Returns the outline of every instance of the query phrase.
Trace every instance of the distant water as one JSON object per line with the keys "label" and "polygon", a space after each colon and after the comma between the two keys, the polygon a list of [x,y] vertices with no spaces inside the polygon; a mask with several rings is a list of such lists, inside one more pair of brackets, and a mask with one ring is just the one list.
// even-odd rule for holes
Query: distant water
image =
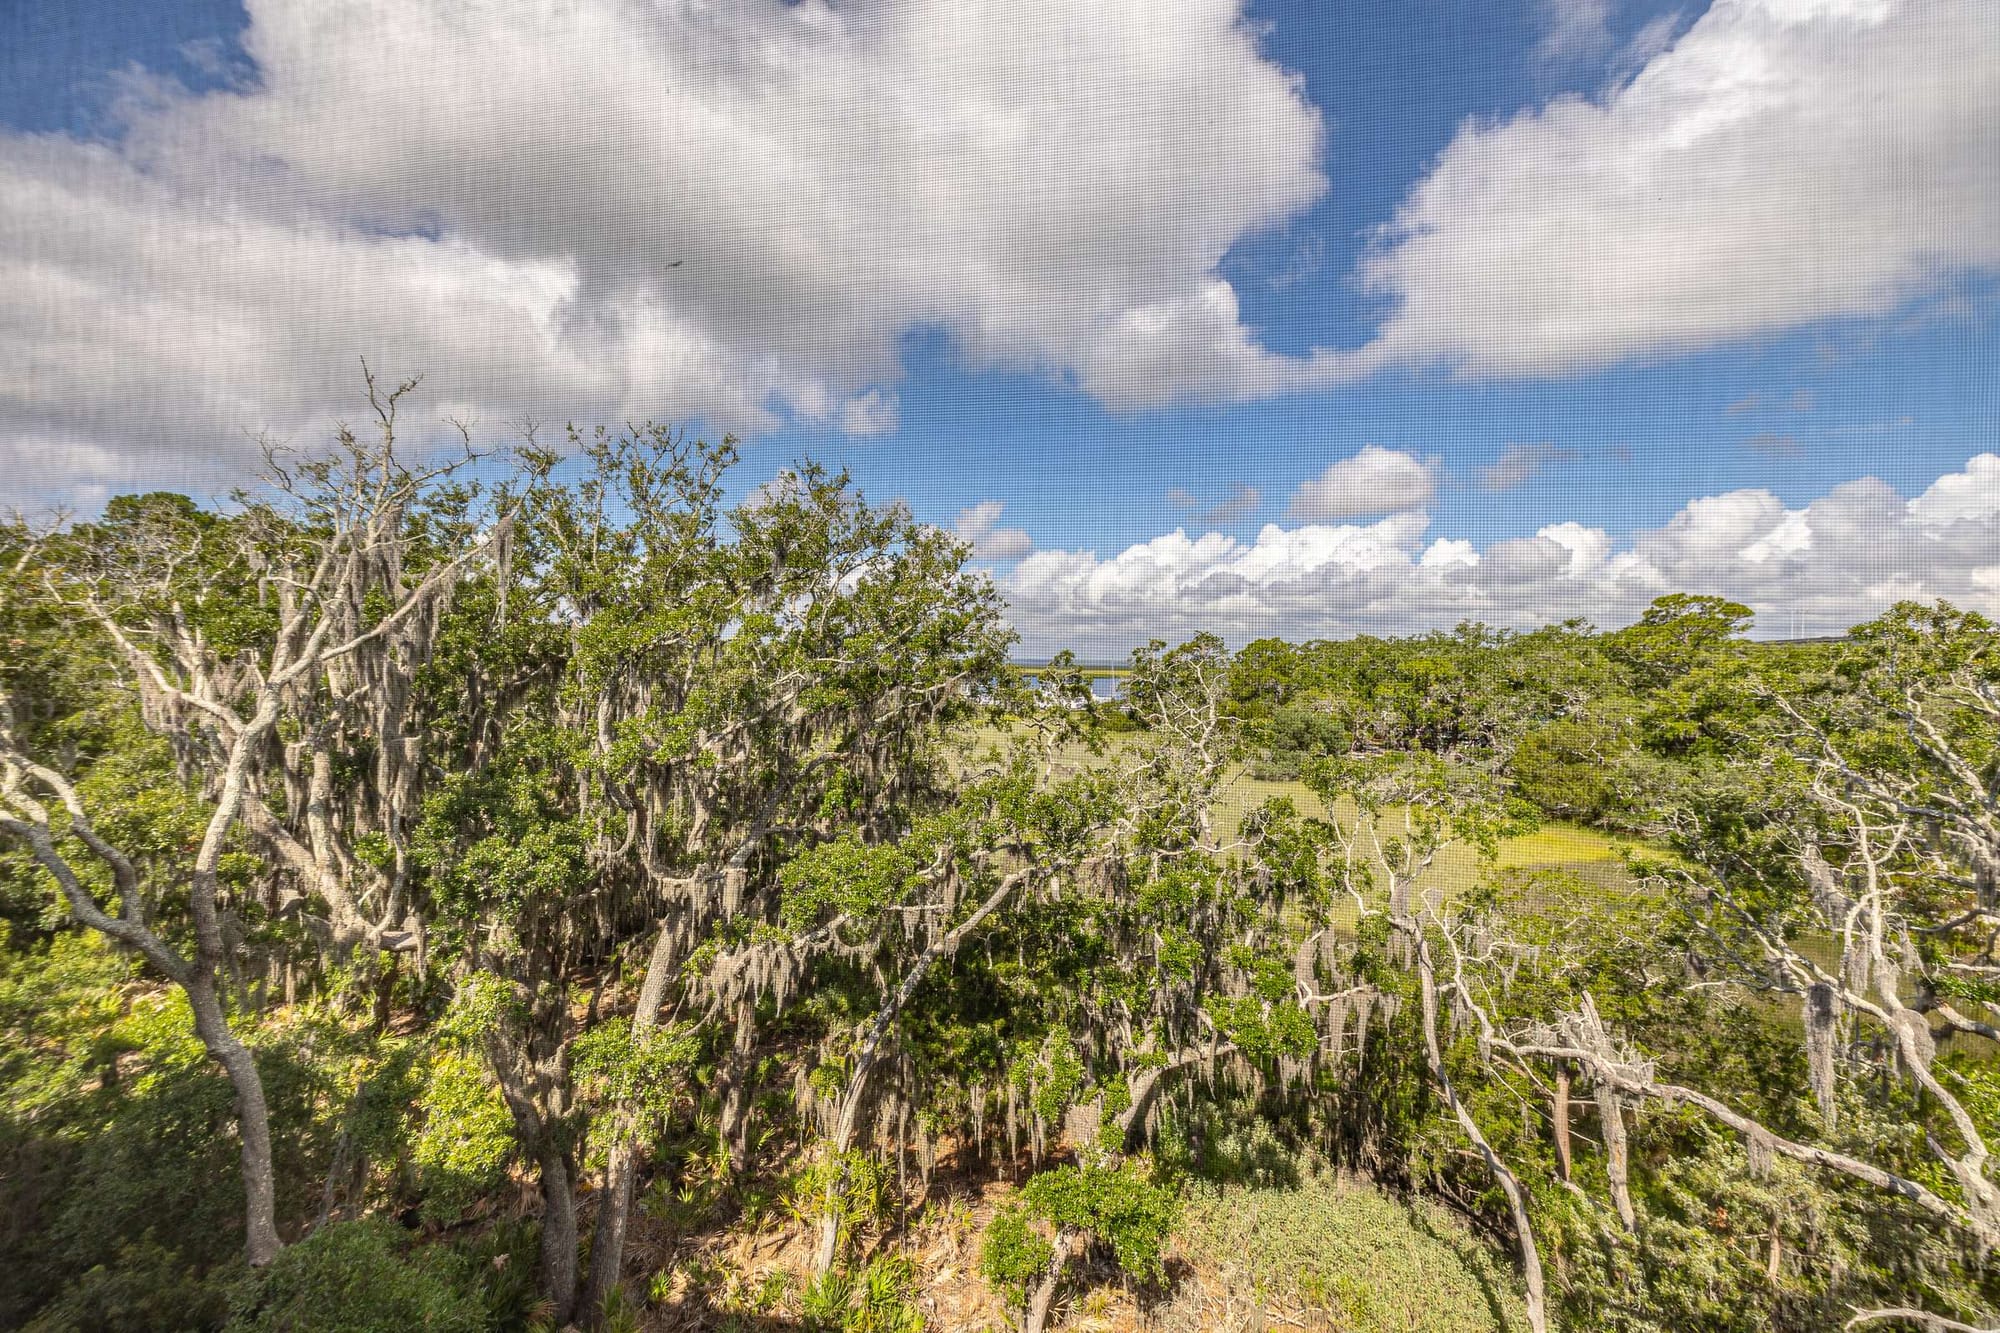
{"label": "distant water", "polygon": [[[1123,679],[1118,677],[1094,677],[1089,682],[1089,687],[1094,698],[1101,701],[1112,701],[1122,696]],[[1024,672],[1021,678],[1031,689],[1038,684],[1038,674],[1031,672]]]}

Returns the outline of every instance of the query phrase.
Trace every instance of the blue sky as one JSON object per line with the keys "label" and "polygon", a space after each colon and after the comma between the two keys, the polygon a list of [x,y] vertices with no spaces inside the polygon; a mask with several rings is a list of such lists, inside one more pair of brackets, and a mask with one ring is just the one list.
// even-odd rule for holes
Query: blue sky
{"label": "blue sky", "polygon": [[1342,6],[1189,0],[1103,8],[1087,26],[1042,6],[788,5],[653,14],[594,0],[546,23],[441,3],[26,3],[0,11],[0,264],[13,272],[0,312],[0,498],[88,507],[117,490],[163,484],[213,490],[241,476],[257,429],[308,442],[352,397],[352,357],[425,374],[441,405],[480,419],[665,416],[747,438],[744,492],[802,453],[849,466],[867,490],[978,540],[1030,644],[1115,652],[1151,632],[1332,634],[1584,614],[1615,624],[1665,587],[1699,581],[1754,601],[1772,627],[1832,628],[1907,593],[2000,599],[2000,509],[1976,460],[2000,449],[2000,15],[1975,1],[1726,0],[1711,7],[1602,0]]}

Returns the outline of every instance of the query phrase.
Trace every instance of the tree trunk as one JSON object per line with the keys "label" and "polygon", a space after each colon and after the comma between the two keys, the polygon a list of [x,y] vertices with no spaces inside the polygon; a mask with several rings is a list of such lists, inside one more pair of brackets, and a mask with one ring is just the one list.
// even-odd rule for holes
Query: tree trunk
{"label": "tree trunk", "polygon": [[1123,1150],[1128,1154],[1136,1153],[1143,1147],[1146,1115],[1166,1085],[1166,1076],[1196,1063],[1232,1054],[1238,1049],[1234,1041],[1217,1041],[1213,1046],[1188,1046],[1170,1056],[1164,1065],[1150,1067],[1127,1079],[1132,1103],[1115,1119]]}
{"label": "tree trunk", "polygon": [[1570,1079],[1567,1063],[1560,1061],[1556,1062],[1552,1122],[1554,1145],[1560,1179],[1566,1183],[1571,1180],[1572,1170],[1570,1121]]}
{"label": "tree trunk", "polygon": [[1624,1228],[1629,1232],[1636,1231],[1636,1213],[1629,1187],[1629,1150],[1622,1101],[1615,1089],[1600,1082],[1597,1092],[1601,1135],[1606,1149],[1606,1171],[1614,1203]]}
{"label": "tree trunk", "polygon": [[[916,960],[905,977],[878,1011],[856,1055],[832,1138],[832,1150],[836,1160],[844,1157],[854,1141],[870,1075],[881,1057],[883,1039],[931,966],[940,959],[953,955],[961,940],[1001,906],[1020,884],[1027,882],[1030,871],[1020,871],[1008,876],[979,907]],[[834,1170],[828,1182],[820,1243],[815,1262],[815,1274],[823,1275],[831,1269],[838,1241],[838,1213],[846,1195],[846,1170],[843,1163]]]}
{"label": "tree trunk", "polygon": [[1491,1146],[1469,1110],[1458,1096],[1445,1065],[1438,1033],[1436,972],[1427,940],[1417,923],[1405,918],[1397,922],[1399,933],[1406,941],[1414,940],[1413,951],[1418,970],[1422,1024],[1429,1070],[1464,1133],[1478,1151],[1506,1198],[1516,1226],[1527,1301],[1527,1316],[1532,1333],[1546,1333],[1547,1325],[1543,1267],[1527,1210],[1524,1193],[1516,1176]]}
{"label": "tree trunk", "polygon": [[219,906],[218,868],[227,838],[242,808],[250,754],[275,725],[278,708],[275,692],[262,690],[255,715],[235,737],[216,802],[194,862],[188,902],[196,940],[194,963],[183,981],[198,1032],[210,1056],[222,1064],[232,1083],[238,1114],[242,1172],[246,1198],[246,1259],[253,1268],[269,1264],[282,1247],[275,1223],[274,1181],[268,1107],[254,1058],[230,1028],[216,984],[229,950]]}
{"label": "tree trunk", "polygon": [[876,1061],[879,1028],[864,1045],[842,1097],[841,1110],[829,1143],[829,1175],[822,1204],[819,1240],[815,1252],[814,1274],[823,1275],[830,1271],[837,1256],[840,1217],[844,1208],[848,1182],[847,1158],[859,1126],[859,1118],[869,1075]]}
{"label": "tree trunk", "polygon": [[571,1321],[576,1312],[579,1238],[575,1204],[573,1167],[565,1154],[553,1148],[544,1148],[539,1161],[540,1189],[543,1203],[540,1264],[543,1292],[553,1304],[552,1322],[558,1329]]}
{"label": "tree trunk", "polygon": [[569,1323],[576,1309],[578,1281],[578,1223],[575,1204],[577,1144],[585,1138],[585,1127],[572,1122],[566,1042],[567,1011],[558,1004],[534,1005],[522,1029],[504,1021],[487,1037],[489,1063],[513,1118],[525,1158],[535,1164],[542,1209],[540,1276],[543,1296],[550,1302],[555,1327]]}
{"label": "tree trunk", "polygon": [[246,1198],[246,1257],[251,1267],[261,1267],[273,1261],[282,1246],[275,1222],[275,1189],[268,1107],[253,1056],[230,1029],[211,974],[196,974],[185,987],[197,1030],[210,1057],[223,1067],[233,1087],[239,1128],[241,1169]]}
{"label": "tree trunk", "polygon": [[[623,1253],[632,1202],[643,1154],[635,1109],[628,1105],[616,1109],[602,1192],[599,1197],[593,1241],[592,1262],[583,1298],[585,1327],[595,1328],[600,1320],[604,1303],[621,1278]],[[655,1027],[672,976],[679,965],[674,930],[663,920],[638,996],[632,1020],[633,1045],[640,1046]]]}
{"label": "tree trunk", "polygon": [[718,1127],[721,1144],[728,1151],[732,1173],[740,1178],[747,1170],[749,1165],[749,1128],[751,1093],[752,1054],[755,1042],[755,1002],[746,998],[739,1003],[732,1050],[723,1068],[723,1085]]}
{"label": "tree trunk", "polygon": [[241,800],[248,745],[269,727],[276,705],[268,699],[233,748],[228,774],[196,859],[188,900],[197,938],[193,962],[183,959],[155,935],[133,911],[142,890],[132,861],[92,829],[73,787],[57,773],[9,755],[13,768],[32,774],[60,796],[70,816],[69,828],[112,873],[128,915],[110,916],[102,909],[57,847],[45,814],[32,823],[12,817],[0,806],[0,831],[26,839],[36,860],[55,878],[77,921],[137,951],[187,995],[196,1030],[209,1056],[221,1065],[232,1083],[238,1117],[246,1216],[245,1258],[253,1268],[268,1265],[282,1247],[275,1224],[274,1183],[268,1109],[254,1057],[230,1028],[217,983],[228,948],[217,904],[216,867]]}
{"label": "tree trunk", "polygon": [[593,1330],[599,1325],[604,1304],[621,1279],[623,1252],[640,1155],[635,1137],[623,1128],[610,1150],[603,1187],[599,1197],[593,1238],[592,1261],[583,1295],[583,1327]]}
{"label": "tree trunk", "polygon": [[393,997],[398,969],[396,954],[383,952],[377,954],[373,964],[377,970],[374,987],[372,1023],[374,1032],[379,1035],[387,1030],[393,1015]]}
{"label": "tree trunk", "polygon": [[1067,1228],[1060,1230],[1055,1240],[1052,1255],[1043,1276],[1032,1294],[1023,1319],[1023,1333],[1043,1333],[1051,1307],[1069,1257],[1079,1238],[1075,1231]]}
{"label": "tree trunk", "polygon": [[820,1235],[816,1246],[813,1273],[823,1275],[831,1270],[838,1253],[839,1231],[839,1207],[844,1195],[844,1170],[835,1177],[838,1183],[829,1185],[828,1195],[820,1222]]}

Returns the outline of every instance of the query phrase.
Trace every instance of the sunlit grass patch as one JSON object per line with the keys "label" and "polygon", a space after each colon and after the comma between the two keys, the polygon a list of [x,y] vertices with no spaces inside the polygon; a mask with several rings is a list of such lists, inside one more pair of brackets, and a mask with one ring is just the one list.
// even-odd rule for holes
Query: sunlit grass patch
{"label": "sunlit grass patch", "polygon": [[1482,1333],[1527,1328],[1525,1309],[1506,1259],[1478,1240],[1462,1222],[1439,1205],[1423,1201],[1407,1205],[1366,1184],[1327,1173],[1311,1177],[1296,1188],[1196,1188],[1188,1202],[1175,1242],[1180,1255],[1198,1272],[1241,1299],[1246,1297],[1294,1318],[1316,1314],[1353,1333]]}
{"label": "sunlit grass patch", "polygon": [[1505,841],[1499,849],[1497,863],[1500,868],[1522,868],[1618,860],[1627,850],[1637,850],[1642,846],[1635,841],[1576,825],[1551,823],[1543,826],[1530,833]]}

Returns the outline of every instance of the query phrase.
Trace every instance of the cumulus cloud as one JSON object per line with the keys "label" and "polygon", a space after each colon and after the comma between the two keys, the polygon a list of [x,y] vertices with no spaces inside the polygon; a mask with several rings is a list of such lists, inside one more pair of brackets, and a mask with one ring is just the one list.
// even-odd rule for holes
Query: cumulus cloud
{"label": "cumulus cloud", "polygon": [[[1884,315],[1963,272],[2000,267],[2000,8],[1985,0],[1720,0],[1626,81],[1593,98],[1566,96],[1501,122],[1469,121],[1408,196],[1360,268],[1365,287],[1396,302],[1374,341],[1350,365],[1440,362],[1474,375],[1557,374],[1778,331],[1827,318]],[[1588,32],[1597,6],[1553,4]]]}
{"label": "cumulus cloud", "polygon": [[[1269,58],[1241,0],[1116,0],[1082,9],[1048,0],[658,6],[611,0],[513,7],[481,0],[247,0],[249,71],[203,94],[127,75],[109,142],[0,132],[0,499],[40,479],[75,499],[137,484],[228,485],[255,459],[247,434],[265,429],[306,442],[355,402],[357,356],[392,374],[430,372],[426,410],[483,422],[662,416],[750,433],[796,420],[864,436],[895,429],[902,340],[914,328],[945,330],[967,366],[1046,374],[1117,410],[1257,396],[1351,380],[1391,365],[1442,364],[1477,376],[1567,373],[1835,318],[1886,314],[1963,273],[2000,267],[2000,9],[1987,0],[1716,0],[1687,30],[1655,23],[1613,63],[1631,77],[1497,121],[1469,120],[1382,228],[1354,276],[1390,312],[1365,346],[1280,356],[1245,323],[1222,261],[1243,237],[1296,220],[1325,194],[1322,120],[1297,77]],[[1552,41],[1595,50],[1608,10],[1602,0],[1545,0]]]}
{"label": "cumulus cloud", "polygon": [[1921,496],[1912,502],[1910,508],[1918,521],[1929,527],[1943,529],[1961,523],[1984,524],[2000,520],[2000,458],[1988,452],[1970,460],[1964,471],[1941,477]]}
{"label": "cumulus cloud", "polygon": [[171,473],[190,452],[240,465],[246,428],[309,432],[354,402],[357,355],[393,372],[432,372],[430,407],[500,422],[522,415],[669,415],[754,431],[791,417],[868,435],[893,428],[899,340],[913,326],[947,329],[970,365],[1050,372],[1117,407],[1269,393],[1303,372],[1257,343],[1217,265],[1238,237],[1296,216],[1322,195],[1321,121],[1297,78],[1266,57],[1237,0],[1119,0],[1087,8],[1031,2],[651,6],[604,0],[524,7],[450,0],[250,0],[244,41],[255,77],[203,95],[132,78],[115,144],[0,133],[0,461],[59,460],[63,474],[113,484]]}
{"label": "cumulus cloud", "polygon": [[1004,528],[997,526],[1004,511],[1004,501],[986,500],[960,511],[955,526],[955,534],[972,545],[974,558],[1001,561],[1017,559],[1029,553],[1033,548],[1032,540],[1026,531],[1016,528]]}
{"label": "cumulus cloud", "polygon": [[1438,467],[1434,461],[1420,459],[1411,454],[1370,444],[1352,456],[1336,461],[1317,477],[1302,483],[1291,498],[1287,513],[1292,519],[1331,520],[1418,508],[1427,503],[1436,491]]}
{"label": "cumulus cloud", "polygon": [[894,394],[886,394],[878,389],[871,389],[847,400],[841,406],[841,429],[844,434],[855,437],[863,437],[889,434],[896,430],[899,420],[898,402]]}
{"label": "cumulus cloud", "polygon": [[1836,633],[1904,598],[1941,599],[2000,615],[2000,456],[1986,452],[1910,499],[1874,477],[1843,483],[1796,509],[1765,489],[1745,489],[1691,500],[1665,524],[1617,539],[1601,529],[1574,522],[1551,524],[1531,536],[1488,543],[1432,535],[1423,512],[1401,512],[1370,524],[1267,525],[1250,542],[1212,533],[1194,539],[1179,530],[1101,558],[1095,552],[1043,550],[1024,559],[1001,584],[1030,652],[1066,647],[1112,655],[1148,638],[1215,630],[1238,642],[1261,635],[1336,637],[1357,633],[1402,633],[1449,626],[1463,619],[1522,629],[1581,615],[1606,626],[1628,623],[1656,596],[1678,590],[1728,595],[1757,609],[1770,633]]}

